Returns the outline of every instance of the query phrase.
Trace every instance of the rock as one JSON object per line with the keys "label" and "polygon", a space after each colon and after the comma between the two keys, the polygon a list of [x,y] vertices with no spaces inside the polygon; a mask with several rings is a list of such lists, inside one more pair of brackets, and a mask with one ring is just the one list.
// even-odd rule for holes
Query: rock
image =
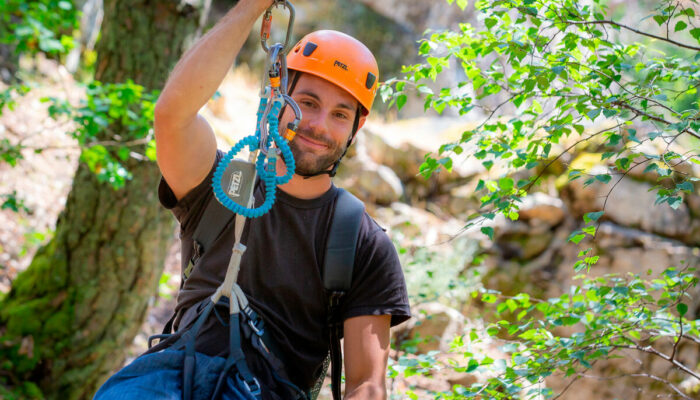
{"label": "rock", "polygon": [[689,233],[690,217],[688,207],[683,203],[675,210],[666,203],[655,205],[656,197],[655,192],[649,190],[653,187],[649,183],[635,181],[630,179],[622,179],[612,191],[606,203],[604,197],[610,189],[607,187],[599,193],[596,203],[597,208],[602,210],[605,205],[605,216],[624,226],[637,227],[643,230],[656,233],[670,237],[680,237]]}
{"label": "rock", "polygon": [[358,135],[357,146],[364,146],[369,157],[378,164],[389,166],[403,181],[414,179],[419,173],[419,168],[423,161],[425,154],[431,150],[421,149],[410,143],[403,143],[397,146],[391,145],[384,140],[383,137],[370,129],[363,129],[363,135]]}
{"label": "rock", "polygon": [[456,187],[450,190],[449,194],[445,195],[442,205],[446,211],[455,216],[467,216],[477,211],[480,207],[480,203],[475,190],[478,183],[478,179],[473,179],[466,184]]}
{"label": "rock", "polygon": [[366,154],[366,148],[363,142],[359,141],[355,146],[354,157],[347,157],[343,159],[338,169],[336,181],[339,186],[346,188],[363,200],[381,205],[388,205],[399,200],[403,196],[404,192],[402,182],[393,170],[387,166],[378,164],[371,159]]}
{"label": "rock", "polygon": [[700,255],[697,251],[678,240],[669,239],[658,235],[631,228],[621,226],[605,220],[600,224],[595,242],[582,243],[578,245],[569,242],[557,249],[555,276],[548,280],[547,297],[553,297],[558,296],[572,284],[580,284],[573,281],[574,272],[573,266],[577,259],[580,251],[594,245],[595,254],[601,256],[597,264],[590,269],[589,277],[595,277],[613,273],[624,275],[629,272],[646,276],[646,271],[651,270],[654,277],[658,276],[665,269],[673,266],[696,265],[700,262]]}
{"label": "rock", "polygon": [[357,174],[356,188],[366,193],[369,200],[381,205],[388,205],[399,200],[403,194],[403,187],[399,178],[389,167],[382,165],[373,165],[359,171]]}
{"label": "rock", "polygon": [[468,20],[470,14],[469,9],[461,10],[455,5],[440,1],[428,0],[415,0],[411,1],[399,0],[358,0],[375,11],[393,20],[420,35],[427,29],[439,29],[443,30],[447,27],[457,27],[457,24]]}
{"label": "rock", "polygon": [[[629,177],[625,177],[618,182],[619,177],[615,176],[610,183],[606,184],[596,181],[588,186],[584,186],[585,178],[580,178],[567,184],[567,190],[563,193],[573,214],[579,217],[586,213],[605,210],[604,218],[610,219],[621,225],[635,228],[673,238],[681,238],[688,237],[691,232],[691,216],[687,205],[683,203],[676,209],[671,208],[667,203],[656,204],[656,192],[652,190],[651,184],[634,180]],[[605,166],[598,165],[590,168],[589,175],[603,174],[609,172]]]}
{"label": "rock", "polygon": [[389,207],[377,208],[375,217],[380,225],[388,228],[391,233],[392,238],[397,241],[399,246],[404,247],[434,245],[447,242],[460,232],[463,225],[461,221],[454,219],[443,220],[431,213],[423,209],[411,206],[403,203],[395,202]]}
{"label": "rock", "polygon": [[690,211],[692,216],[697,219],[700,219],[700,192],[696,188],[696,193],[686,196],[686,202]]}
{"label": "rock", "polygon": [[504,234],[495,242],[501,252],[501,256],[505,259],[509,259],[514,258],[520,260],[529,260],[534,258],[539,255],[547,249],[553,239],[554,235],[551,231],[547,231],[536,234]]}
{"label": "rock", "polygon": [[417,350],[416,354],[426,354],[431,351],[438,350],[441,352],[448,352],[452,341],[456,335],[462,334],[465,322],[464,316],[457,310],[437,302],[430,302],[417,305],[413,307],[413,312],[416,316],[409,330],[410,332],[409,337],[424,339],[416,345]]}
{"label": "rock", "polygon": [[521,220],[539,220],[551,227],[558,225],[564,219],[565,213],[565,207],[564,203],[561,199],[553,197],[541,192],[536,192],[525,197],[520,207],[519,214]]}

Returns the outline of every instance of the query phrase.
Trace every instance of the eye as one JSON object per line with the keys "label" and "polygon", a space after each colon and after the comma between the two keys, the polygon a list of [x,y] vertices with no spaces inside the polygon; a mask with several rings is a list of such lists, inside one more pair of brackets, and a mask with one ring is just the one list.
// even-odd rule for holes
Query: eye
{"label": "eye", "polygon": [[315,106],[315,103],[309,100],[304,99],[299,101],[299,104],[303,106],[308,107],[310,108]]}
{"label": "eye", "polygon": [[340,112],[336,112],[335,114],[336,118],[341,119],[348,119],[348,118],[347,114]]}

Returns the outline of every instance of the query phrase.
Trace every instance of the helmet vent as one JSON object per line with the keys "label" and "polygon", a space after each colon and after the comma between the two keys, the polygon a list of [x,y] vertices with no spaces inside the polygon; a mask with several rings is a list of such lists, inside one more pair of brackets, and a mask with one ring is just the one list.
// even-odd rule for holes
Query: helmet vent
{"label": "helmet vent", "polygon": [[368,72],[365,85],[367,89],[371,89],[373,86],[376,80],[376,76],[373,73],[369,72]]}
{"label": "helmet vent", "polygon": [[303,51],[303,55],[307,57],[311,55],[316,49],[318,47],[315,43],[311,42],[307,42],[305,46]]}

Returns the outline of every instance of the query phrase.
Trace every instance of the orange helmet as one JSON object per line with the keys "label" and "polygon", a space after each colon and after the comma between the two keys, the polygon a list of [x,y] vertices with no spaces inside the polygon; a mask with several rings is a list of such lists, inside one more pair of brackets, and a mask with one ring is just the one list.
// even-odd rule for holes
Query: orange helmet
{"label": "orange helmet", "polygon": [[287,57],[287,64],[289,69],[312,74],[322,78],[344,89],[357,99],[362,106],[362,114],[367,115],[372,106],[377,89],[378,79],[378,65],[372,53],[366,46],[356,39],[346,34],[331,30],[321,30],[309,34],[304,37],[292,48]]}

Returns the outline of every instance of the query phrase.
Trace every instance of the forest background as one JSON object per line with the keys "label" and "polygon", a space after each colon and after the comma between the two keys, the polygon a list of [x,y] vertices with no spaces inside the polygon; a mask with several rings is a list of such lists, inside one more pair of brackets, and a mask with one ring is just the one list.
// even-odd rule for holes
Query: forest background
{"label": "forest background", "polygon": [[[650,2],[537,0],[463,1],[415,0],[299,1],[295,38],[312,29],[333,27],[364,40],[379,57],[382,100],[335,181],[365,200],[371,214],[387,229],[401,254],[415,318],[394,331],[388,379],[391,398],[624,398],[700,398],[697,272],[700,241],[700,27],[697,0]],[[155,188],[159,179],[152,141],[153,105],[169,71],[185,49],[232,6],[234,1],[25,1],[9,0],[0,5],[0,248],[0,398],[90,398],[107,376],[145,349],[145,337],[158,331],[168,318],[179,283],[177,232],[172,217],[158,206]],[[263,54],[254,31],[233,70],[203,112],[214,127],[224,150],[252,131]],[[285,15],[276,12],[274,30],[281,35]]]}

